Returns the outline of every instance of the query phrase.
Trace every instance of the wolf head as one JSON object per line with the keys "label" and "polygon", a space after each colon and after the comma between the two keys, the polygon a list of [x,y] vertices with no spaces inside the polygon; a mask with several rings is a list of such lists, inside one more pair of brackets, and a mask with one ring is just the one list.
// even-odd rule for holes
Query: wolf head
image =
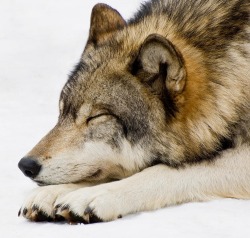
{"label": "wolf head", "polygon": [[87,180],[99,180],[120,179],[136,173],[149,166],[158,162],[163,162],[176,167],[188,152],[184,146],[185,142],[181,135],[183,129],[180,125],[181,118],[178,113],[183,103],[183,91],[185,91],[187,72],[182,53],[165,37],[155,30],[147,30],[147,24],[143,32],[135,25],[126,23],[117,11],[104,4],[98,4],[93,8],[88,41],[79,63],[70,76],[61,93],[59,105],[60,113],[57,125],[19,162],[19,167],[24,174],[40,184],[76,183]]}

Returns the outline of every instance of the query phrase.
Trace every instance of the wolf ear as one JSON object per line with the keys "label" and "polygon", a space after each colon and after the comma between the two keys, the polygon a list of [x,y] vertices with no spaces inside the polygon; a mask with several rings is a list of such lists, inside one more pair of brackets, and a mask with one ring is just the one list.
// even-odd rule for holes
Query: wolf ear
{"label": "wolf ear", "polygon": [[119,13],[119,12],[109,6],[105,4],[99,3],[94,6],[92,10],[91,18],[91,22],[88,41],[87,44],[91,44],[91,43],[95,45],[104,41],[115,31],[121,29],[126,26],[126,22]]}
{"label": "wolf ear", "polygon": [[[171,42],[162,36],[157,34],[153,34],[148,36],[144,42],[141,47],[137,58],[132,67],[133,74],[138,76],[144,82],[150,84],[150,86],[154,85],[154,89],[160,93],[159,90],[159,86],[165,87],[164,91],[167,90],[170,95],[174,95],[178,94],[182,92],[184,88],[186,80],[186,71],[185,67],[184,60],[181,54]],[[156,83],[157,79],[161,79],[161,83]]]}

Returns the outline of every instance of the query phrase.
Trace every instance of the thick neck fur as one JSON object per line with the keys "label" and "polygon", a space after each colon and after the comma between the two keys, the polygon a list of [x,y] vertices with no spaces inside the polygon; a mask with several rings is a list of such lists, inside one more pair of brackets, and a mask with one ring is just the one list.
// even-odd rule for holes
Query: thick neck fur
{"label": "thick neck fur", "polygon": [[[220,56],[211,54],[203,49],[197,47],[178,33],[178,28],[175,22],[169,20],[167,16],[163,17],[149,15],[136,22],[134,22],[118,34],[116,40],[121,43],[123,52],[137,52],[140,46],[148,35],[155,33],[162,35],[172,42],[179,50],[182,54],[184,59],[187,71],[187,79],[184,92],[174,98],[178,111],[175,119],[168,126],[168,131],[166,131],[166,141],[169,139],[167,135],[171,134],[171,141],[167,143],[170,148],[170,159],[177,161],[187,161],[192,160],[199,155],[204,155],[204,157],[213,157],[215,153],[223,148],[222,141],[229,140],[235,140],[237,128],[242,127],[239,117],[240,113],[245,113],[244,109],[249,103],[250,99],[249,92],[250,88],[247,82],[249,75],[247,71],[247,59],[240,56],[240,52],[231,47],[232,49],[225,52]],[[242,67],[238,68],[233,67],[236,64],[229,59],[233,55],[238,58]],[[225,38],[225,43],[230,47],[233,43],[227,43]],[[234,42],[234,45],[240,45],[240,43]],[[248,48],[248,54],[250,53]]]}

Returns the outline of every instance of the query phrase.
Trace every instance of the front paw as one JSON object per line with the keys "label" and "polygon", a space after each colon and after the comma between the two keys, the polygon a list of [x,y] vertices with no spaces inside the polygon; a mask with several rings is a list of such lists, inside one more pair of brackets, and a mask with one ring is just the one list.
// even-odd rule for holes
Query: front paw
{"label": "front paw", "polygon": [[83,223],[87,224],[90,223],[105,222],[117,219],[122,217],[123,210],[121,202],[115,191],[109,190],[101,186],[95,186],[97,187],[80,189],[76,191],[71,192],[65,195],[66,196],[59,197],[55,203],[55,214],[66,219],[69,223]]}
{"label": "front paw", "polygon": [[24,217],[32,221],[57,221],[64,220],[64,218],[54,214],[54,204],[57,198],[62,195],[73,190],[73,186],[69,185],[48,185],[50,186],[41,187],[37,188],[28,196],[23,205],[19,211],[18,216],[22,215]]}

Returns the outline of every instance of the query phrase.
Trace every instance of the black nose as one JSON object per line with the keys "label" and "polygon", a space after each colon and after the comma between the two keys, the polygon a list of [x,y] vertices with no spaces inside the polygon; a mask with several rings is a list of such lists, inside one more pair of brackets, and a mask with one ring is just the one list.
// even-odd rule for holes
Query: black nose
{"label": "black nose", "polygon": [[21,159],[18,164],[19,169],[23,172],[25,176],[32,178],[35,178],[38,174],[41,168],[41,165],[37,162],[31,157],[25,157]]}

